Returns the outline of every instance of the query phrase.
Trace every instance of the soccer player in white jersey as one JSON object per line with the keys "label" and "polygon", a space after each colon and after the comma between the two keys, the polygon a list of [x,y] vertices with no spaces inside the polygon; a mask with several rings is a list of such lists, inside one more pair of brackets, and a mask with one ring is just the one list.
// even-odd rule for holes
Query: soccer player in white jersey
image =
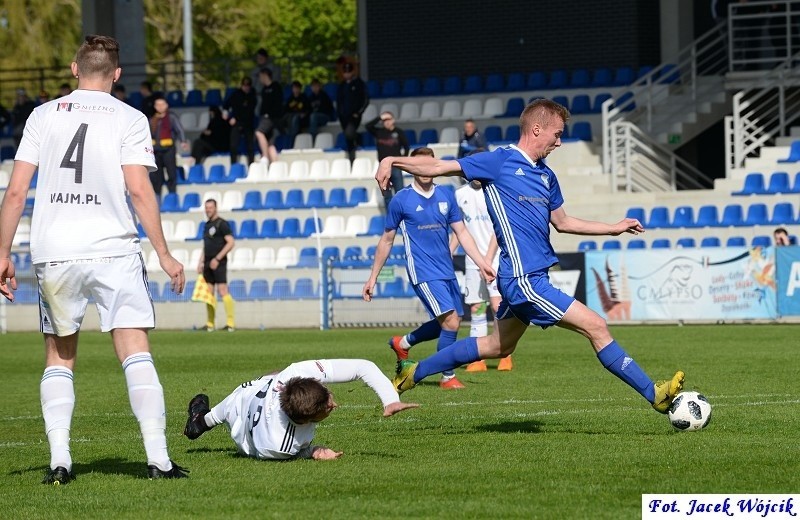
{"label": "soccer player in white jersey", "polygon": [[343,453],[320,445],[312,445],[317,423],[327,418],[337,406],[332,393],[323,385],[361,380],[377,394],[384,407],[383,416],[387,417],[404,410],[418,407],[418,404],[400,402],[399,396],[392,384],[371,361],[356,359],[322,359],[295,363],[278,373],[263,376],[255,380],[243,383],[213,408],[209,408],[209,397],[200,393],[190,401],[184,435],[193,440],[219,424],[227,424],[233,440],[241,454],[263,460],[281,460],[297,458],[327,460],[339,458]]}
{"label": "soccer player in white jersey", "polygon": [[555,174],[543,160],[561,144],[561,136],[569,114],[566,108],[550,100],[540,99],[528,104],[520,118],[521,137],[518,144],[452,161],[421,157],[389,157],[381,161],[376,177],[379,186],[385,187],[393,165],[417,176],[461,175],[469,181],[480,179],[501,252],[498,286],[503,297],[498,312],[497,326],[491,336],[464,339],[418,363],[408,360],[399,364],[398,373],[393,382],[400,392],[409,389],[424,377],[479,359],[497,358],[511,354],[529,325],[534,324],[544,328],[555,325],[580,333],[588,339],[603,366],[638,392],[660,413],[666,413],[674,397],[682,388],[684,373],[678,370],[670,380],[654,383],[612,337],[603,318],[580,302],[549,284],[548,269],[558,262],[549,239],[550,224],[559,232],[583,235],[618,235],[622,233],[639,234],[645,230],[638,220],[627,217],[615,224],[583,220],[567,214],[563,206],[564,200]]}
{"label": "soccer player in white jersey", "polygon": [[[416,176],[412,184],[400,190],[391,200],[388,207],[384,232],[378,243],[370,275],[362,290],[362,296],[367,303],[372,299],[377,278],[389,255],[398,229],[402,229],[405,248],[407,274],[415,292],[431,316],[431,320],[405,336],[397,336],[389,339],[389,345],[394,351],[399,362],[408,358],[408,350],[417,343],[438,338],[437,350],[442,350],[455,342],[463,313],[461,294],[456,278],[449,247],[448,228],[452,228],[466,252],[484,272],[484,275],[493,279],[494,272],[481,254],[463,222],[452,191],[436,186],[430,178]],[[448,390],[459,389],[465,386],[456,378],[452,369],[444,370],[440,388]],[[428,148],[417,148],[410,155],[433,157],[433,151]]]}
{"label": "soccer player in white jersey", "polygon": [[[492,227],[491,220],[483,194],[481,182],[476,179],[457,189],[455,195],[466,227],[480,251],[496,272],[499,267],[499,252]],[[471,258],[467,257],[465,261],[464,292],[465,303],[471,306],[470,336],[475,337],[487,336],[488,331],[486,302],[490,304],[493,312],[496,316],[501,299],[496,280],[487,283],[481,276],[479,268]],[[480,372],[488,370],[485,361],[479,360],[466,366],[466,372]],[[498,371],[510,371],[514,366],[510,355],[501,359],[497,367]],[[453,234],[450,245],[451,251],[456,251],[457,239]]]}
{"label": "soccer player in white jersey", "polygon": [[147,459],[149,478],[185,478],[183,470],[169,459],[165,434],[166,421],[163,391],[149,351],[148,330],[154,327],[155,319],[134,216],[135,211],[175,292],[182,293],[185,282],[183,267],[170,253],[162,231],[158,206],[148,173],[156,168],[146,116],[110,95],[112,86],[120,77],[118,42],[111,37],[88,35],[78,50],[70,71],[78,81],[77,91],[37,107],[27,122],[0,213],[0,294],[12,301],[16,284],[14,267],[9,260],[10,245],[21,217],[31,179],[38,167],[38,179],[31,228],[31,256],[39,286],[40,328],[44,335],[46,365],[40,387],[42,410],[51,454],[50,467],[42,483],[67,484],[73,477],[69,438],[75,398],[73,378],[79,331],[89,299],[95,299],[102,331],[110,333],[125,375],[132,410],[139,423]]}

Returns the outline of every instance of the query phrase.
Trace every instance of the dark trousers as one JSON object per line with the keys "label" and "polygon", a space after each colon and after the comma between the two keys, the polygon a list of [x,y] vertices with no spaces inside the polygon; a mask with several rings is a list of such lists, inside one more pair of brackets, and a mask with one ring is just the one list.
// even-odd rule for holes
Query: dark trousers
{"label": "dark trousers", "polygon": [[348,154],[348,157],[351,163],[356,159],[356,151],[358,144],[358,140],[359,136],[357,131],[361,121],[361,118],[355,118],[351,117],[346,119],[340,119],[340,123],[343,131],[346,143],[346,150]]}
{"label": "dark trousers", "polygon": [[238,160],[239,141],[242,135],[244,136],[246,144],[246,150],[248,158],[248,164],[252,164],[255,160],[254,139],[254,130],[253,128],[236,125],[231,128],[230,137],[230,154],[231,164],[235,164]]}
{"label": "dark trousers", "polygon": [[385,206],[388,210],[388,206],[393,196],[403,188],[403,172],[398,168],[392,168],[391,171],[390,183],[385,191],[384,189],[382,193],[384,200]]}
{"label": "dark trousers", "polygon": [[160,199],[163,185],[164,185],[164,170],[166,170],[166,182],[169,193],[176,193],[177,177],[177,173],[176,150],[174,146],[169,148],[160,150],[154,150],[156,166],[156,170],[150,173],[150,179],[157,197]]}

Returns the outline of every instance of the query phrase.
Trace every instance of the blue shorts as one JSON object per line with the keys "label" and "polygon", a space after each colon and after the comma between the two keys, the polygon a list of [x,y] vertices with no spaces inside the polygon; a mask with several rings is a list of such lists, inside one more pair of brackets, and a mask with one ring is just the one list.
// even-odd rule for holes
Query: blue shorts
{"label": "blue shorts", "polygon": [[433,280],[413,285],[414,291],[422,302],[432,318],[436,318],[454,309],[459,316],[463,316],[463,308],[461,291],[456,279],[449,280]]}
{"label": "blue shorts", "polygon": [[513,316],[526,323],[540,326],[544,328],[557,324],[575,299],[551,285],[546,271],[542,271],[515,278],[506,278],[498,279],[498,287],[503,297],[497,313],[498,319],[507,319]]}

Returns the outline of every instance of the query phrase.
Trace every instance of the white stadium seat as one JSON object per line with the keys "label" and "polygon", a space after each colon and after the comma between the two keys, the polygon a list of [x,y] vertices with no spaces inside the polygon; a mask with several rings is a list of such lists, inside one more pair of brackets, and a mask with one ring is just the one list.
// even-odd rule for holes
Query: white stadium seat
{"label": "white stadium seat", "polygon": [[153,273],[160,272],[161,270],[160,264],[157,253],[153,250],[147,255],[145,267],[148,272]]}
{"label": "white stadium seat", "polygon": [[287,179],[289,180],[298,181],[307,180],[309,177],[309,166],[308,162],[304,160],[298,161],[293,161],[289,168]]}
{"label": "white stadium seat", "polygon": [[[330,177],[330,162],[326,159],[317,159],[312,161],[310,170],[308,176],[309,179],[314,180],[321,180],[326,179]],[[290,176],[294,180],[300,180],[291,174]]]}
{"label": "white stadium seat", "polygon": [[16,233],[12,240],[12,245],[19,245],[24,242],[30,242],[30,237],[31,227],[30,223],[26,222],[19,222]]}
{"label": "white stadium seat", "polygon": [[185,241],[186,239],[193,238],[197,235],[198,223],[192,220],[186,219],[181,219],[176,223],[173,237],[175,241]]}
{"label": "white stadium seat", "polygon": [[367,122],[373,119],[378,116],[378,111],[377,106],[370,102],[362,115],[362,121]]}
{"label": "white stadium seat", "polygon": [[345,235],[349,237],[354,237],[360,234],[366,233],[367,229],[367,221],[365,215],[350,215],[347,220],[344,232]]}
{"label": "white stadium seat", "polygon": [[203,253],[203,248],[196,248],[191,251],[188,266],[185,266],[186,270],[193,269],[199,264],[200,258]]}
{"label": "white stadium seat", "polygon": [[269,182],[281,182],[287,180],[289,177],[289,172],[288,163],[281,161],[273,162],[269,167],[266,180]]}
{"label": "white stadium seat", "polygon": [[442,143],[456,143],[460,142],[461,134],[459,129],[455,127],[447,127],[441,130],[439,142]]}
{"label": "white stadium seat", "polygon": [[332,134],[328,132],[321,132],[317,134],[314,143],[314,149],[323,149],[332,148],[334,143],[334,139]]}
{"label": "white stadium seat", "polygon": [[199,130],[198,125],[198,118],[196,112],[184,112],[180,114],[179,119],[180,123],[184,130],[184,131],[191,132]]}
{"label": "white stadium seat", "polygon": [[369,178],[374,176],[376,168],[372,159],[367,157],[357,157],[352,164],[351,175],[352,178]]}
{"label": "white stadium seat", "polygon": [[275,250],[271,247],[260,247],[256,249],[253,262],[253,267],[256,269],[266,269],[273,268],[275,263]]}
{"label": "white stadium seat", "polygon": [[397,118],[399,113],[399,108],[397,104],[389,102],[391,103],[386,103],[382,104],[379,113],[390,112]]}
{"label": "white stadium seat", "polygon": [[219,209],[222,211],[230,211],[236,208],[241,208],[243,205],[243,195],[241,191],[237,190],[228,190],[223,193],[221,201],[219,201]]}
{"label": "white stadium seat", "polygon": [[483,105],[481,99],[468,99],[464,104],[461,115],[463,119],[469,118],[480,117],[483,111]]}
{"label": "white stadium seat", "polygon": [[172,249],[171,252],[172,256],[186,268],[189,262],[189,250],[182,248]]}
{"label": "white stadium seat", "polygon": [[321,237],[340,237],[344,236],[345,222],[343,215],[329,215],[325,220],[323,226],[323,230],[320,234]]}
{"label": "white stadium seat", "polygon": [[423,103],[420,113],[420,120],[427,120],[438,119],[440,116],[440,106],[439,102],[435,101],[427,101]]}
{"label": "white stadium seat", "polygon": [[409,122],[418,120],[420,117],[420,111],[419,104],[415,102],[404,102],[401,107],[399,116],[399,120]]}
{"label": "white stadium seat", "polygon": [[175,223],[171,221],[167,220],[162,220],[162,229],[165,240],[170,241],[175,240]]}
{"label": "white stadium seat", "polygon": [[492,97],[487,99],[486,99],[484,103],[483,114],[484,117],[494,117],[503,114],[505,110],[504,104],[502,99],[498,97]]}
{"label": "white stadium seat", "polygon": [[313,148],[313,137],[308,133],[301,133],[296,136],[294,144],[293,149],[298,150],[307,150]]}
{"label": "white stadium seat", "polygon": [[205,192],[201,198],[203,204],[210,199],[214,199],[219,204],[221,200],[222,196],[221,192],[218,190],[210,190]]}
{"label": "white stadium seat", "polygon": [[243,179],[238,179],[237,182],[252,183],[257,183],[266,182],[268,178],[267,172],[268,172],[266,163],[255,161],[249,165],[247,177]]}
{"label": "white stadium seat", "polygon": [[334,159],[330,166],[330,173],[329,178],[334,179],[346,179],[351,177],[351,167],[349,159],[343,158]]}
{"label": "white stadium seat", "polygon": [[235,247],[230,260],[229,267],[232,270],[241,270],[252,269],[254,262],[254,254],[253,249],[246,247]]}
{"label": "white stadium seat", "polygon": [[203,130],[207,128],[210,120],[209,110],[204,110],[198,115],[197,128]]}
{"label": "white stadium seat", "polygon": [[292,246],[283,246],[278,249],[276,254],[274,267],[279,268],[285,268],[288,266],[297,264],[298,260],[298,253],[296,248]]}
{"label": "white stadium seat", "polygon": [[457,100],[446,100],[442,108],[441,117],[445,119],[461,119],[461,102]]}

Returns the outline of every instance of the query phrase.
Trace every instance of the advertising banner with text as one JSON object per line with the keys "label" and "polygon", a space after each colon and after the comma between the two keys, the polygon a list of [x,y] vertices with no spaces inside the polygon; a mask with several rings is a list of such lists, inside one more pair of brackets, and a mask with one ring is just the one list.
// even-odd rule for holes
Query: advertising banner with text
{"label": "advertising banner with text", "polygon": [[795,316],[800,315],[800,247],[793,246],[776,248],[776,259],[778,314],[781,316]]}

